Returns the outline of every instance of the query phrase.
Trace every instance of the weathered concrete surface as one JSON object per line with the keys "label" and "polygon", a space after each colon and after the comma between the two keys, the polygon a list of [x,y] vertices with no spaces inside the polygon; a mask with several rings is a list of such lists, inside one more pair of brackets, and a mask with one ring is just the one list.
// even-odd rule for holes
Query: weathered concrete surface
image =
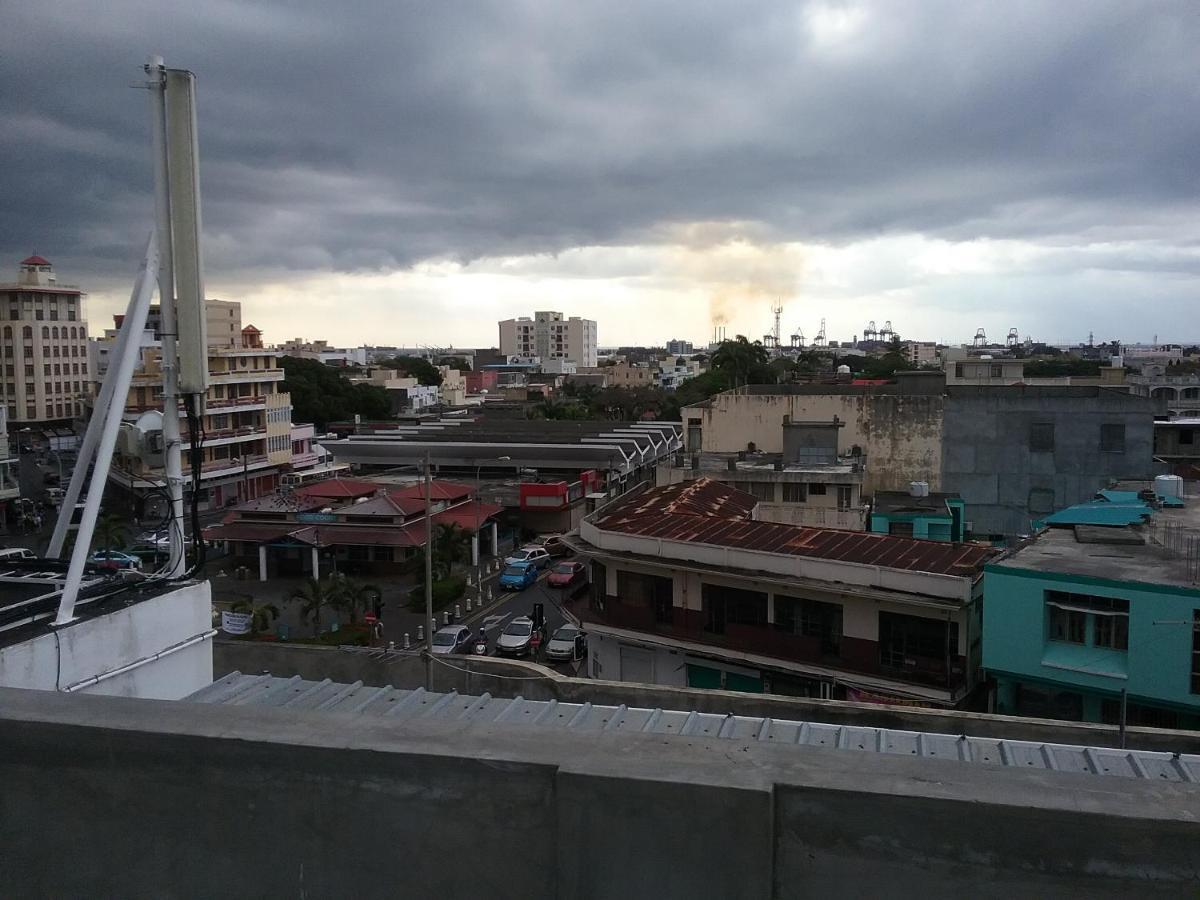
{"label": "weathered concrete surface", "polygon": [[948,761],[842,753],[669,736],[614,734],[603,738],[533,727],[426,720],[354,719],[316,713],[4,690],[0,692],[0,839],[6,896],[210,897],[214,896],[624,898],[858,897],[882,890],[903,896],[1116,896],[1120,893],[1189,897],[1200,873],[1200,787],[960,765]]}
{"label": "weathered concrete surface", "polygon": [[[1119,747],[1119,732],[1112,726],[991,715],[949,710],[934,710],[651,685],[567,677],[544,667],[520,661],[490,658],[452,657],[448,665],[435,664],[433,690],[441,692],[455,690],[462,694],[549,700],[683,710],[878,727],[1032,741],[1106,747]],[[313,646],[219,640],[214,643],[214,671],[217,679],[233,671],[339,682],[405,688],[424,686],[424,662],[415,654],[370,654]],[[1126,731],[1128,748],[1187,753],[1200,753],[1200,732],[1131,728]]]}

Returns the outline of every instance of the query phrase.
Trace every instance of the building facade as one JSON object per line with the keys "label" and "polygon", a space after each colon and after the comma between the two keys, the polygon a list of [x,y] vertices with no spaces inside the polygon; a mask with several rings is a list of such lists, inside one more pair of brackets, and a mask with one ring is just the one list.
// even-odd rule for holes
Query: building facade
{"label": "building facade", "polygon": [[589,631],[590,673],[594,678],[856,700],[905,700],[947,706],[960,704],[978,684],[983,563],[998,552],[978,545],[949,544],[829,529],[802,528],[757,520],[753,496],[704,478],[686,485],[635,490],[584,518],[577,535],[566,538],[591,565],[591,596],[575,604]]}
{"label": "building facade", "polygon": [[994,684],[994,710],[1006,714],[1118,724],[1124,700],[1127,724],[1171,728],[1200,729],[1200,528],[1200,519],[1190,507],[1153,509],[1133,494],[1057,512],[1054,523],[1023,546],[987,566],[985,580],[988,599],[984,616],[984,665]]}
{"label": "building facade", "polygon": [[0,315],[3,319],[0,347],[3,353],[3,367],[0,371],[0,383],[10,424],[18,427],[65,422],[83,414],[85,404],[91,393],[84,294],[76,287],[58,284],[52,265],[48,260],[36,255],[21,261],[17,282],[0,286]]}
{"label": "building facade", "polygon": [[[208,357],[209,383],[203,420],[201,481],[203,506],[217,508],[273,492],[279,484],[280,473],[290,470],[292,463],[291,414],[290,395],[279,388],[285,376],[278,363],[278,352],[263,346],[260,330],[251,325],[243,327],[240,347],[210,346]],[[143,347],[139,367],[132,380],[125,410],[127,440],[119,448],[110,478],[142,502],[160,493],[163,479],[161,445],[156,447],[154,433],[161,435],[162,383],[162,358],[160,346]],[[181,416],[184,468],[189,466],[191,441],[185,419]]]}
{"label": "building facade", "polygon": [[500,353],[506,357],[538,357],[543,360],[566,359],[581,367],[597,366],[597,329],[595,321],[576,317],[566,318],[561,312],[539,311],[532,316],[499,321]]}

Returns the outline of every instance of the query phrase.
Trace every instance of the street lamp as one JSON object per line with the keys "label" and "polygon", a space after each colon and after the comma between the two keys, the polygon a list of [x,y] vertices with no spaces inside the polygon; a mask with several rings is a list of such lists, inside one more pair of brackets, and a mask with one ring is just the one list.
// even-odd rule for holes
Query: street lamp
{"label": "street lamp", "polygon": [[[476,553],[475,563],[476,587],[482,600],[483,594],[481,576],[481,568],[482,550],[480,536],[481,472],[482,467],[485,462],[493,461],[498,462],[511,460],[510,456],[504,455],[491,460],[486,460],[478,464],[476,468],[475,524],[474,536]],[[494,552],[499,548],[493,547]]]}

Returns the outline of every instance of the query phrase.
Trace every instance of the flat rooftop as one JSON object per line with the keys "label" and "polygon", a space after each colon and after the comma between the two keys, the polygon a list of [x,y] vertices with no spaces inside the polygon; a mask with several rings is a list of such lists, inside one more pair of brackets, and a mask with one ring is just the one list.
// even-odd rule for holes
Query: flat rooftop
{"label": "flat rooftop", "polygon": [[955,492],[945,493],[933,492],[919,498],[903,491],[876,491],[873,498],[873,511],[882,514],[913,514],[930,513],[947,514],[946,502],[950,500],[961,500],[961,496]]}
{"label": "flat rooftop", "polygon": [[1047,528],[1031,538],[1029,542],[990,564],[997,567],[1077,575],[1121,582],[1136,582],[1200,590],[1200,498],[1186,498],[1192,501],[1184,507],[1152,510],[1147,521],[1125,525],[1079,524]]}

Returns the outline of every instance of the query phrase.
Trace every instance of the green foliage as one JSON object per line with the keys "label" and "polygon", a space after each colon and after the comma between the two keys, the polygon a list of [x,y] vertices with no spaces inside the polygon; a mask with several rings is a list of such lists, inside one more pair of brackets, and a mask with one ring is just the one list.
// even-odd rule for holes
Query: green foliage
{"label": "green foliage", "polygon": [[419,384],[427,386],[440,386],[443,380],[441,373],[427,360],[410,356],[396,356],[380,362],[381,367],[395,369],[407,376],[416,378]]}
{"label": "green foliage", "polygon": [[466,359],[462,357],[452,356],[448,356],[437,359],[438,365],[444,365],[461,372],[468,372],[472,371],[471,363]]}
{"label": "green foliage", "polygon": [[255,606],[248,600],[242,600],[238,601],[231,606],[231,612],[248,612],[252,613],[251,626],[251,634],[258,634],[269,630],[270,626],[280,615],[279,608],[273,604],[263,604]]}
{"label": "green foliage", "polygon": [[367,420],[384,420],[390,418],[390,402],[385,388],[366,384],[352,384],[342,372],[318,361],[284,356],[280,361],[286,377],[280,389],[290,392],[294,421],[312,422],[322,430],[332,421],[352,419],[357,413]]}
{"label": "green foliage", "polygon": [[[434,611],[440,611],[463,597],[466,586],[466,579],[461,576],[453,576],[435,580],[432,585],[432,604]],[[423,583],[409,591],[408,600],[409,608],[415,611],[425,611],[425,587]]]}
{"label": "green foliage", "polygon": [[1101,365],[1100,361],[1085,360],[1073,355],[1069,355],[1056,359],[1037,359],[1027,361],[1024,368],[1024,375],[1029,377],[1094,376],[1098,376]]}
{"label": "green foliage", "polygon": [[722,341],[712,355],[710,368],[725,375],[734,388],[750,384],[775,384],[775,374],[768,364],[770,355],[760,341],[751,342],[743,335],[737,335],[735,339]]}
{"label": "green foliage", "polygon": [[702,401],[731,387],[729,377],[722,371],[710,370],[694,378],[689,379],[680,384],[675,393],[676,402],[681,406],[688,406]]}

